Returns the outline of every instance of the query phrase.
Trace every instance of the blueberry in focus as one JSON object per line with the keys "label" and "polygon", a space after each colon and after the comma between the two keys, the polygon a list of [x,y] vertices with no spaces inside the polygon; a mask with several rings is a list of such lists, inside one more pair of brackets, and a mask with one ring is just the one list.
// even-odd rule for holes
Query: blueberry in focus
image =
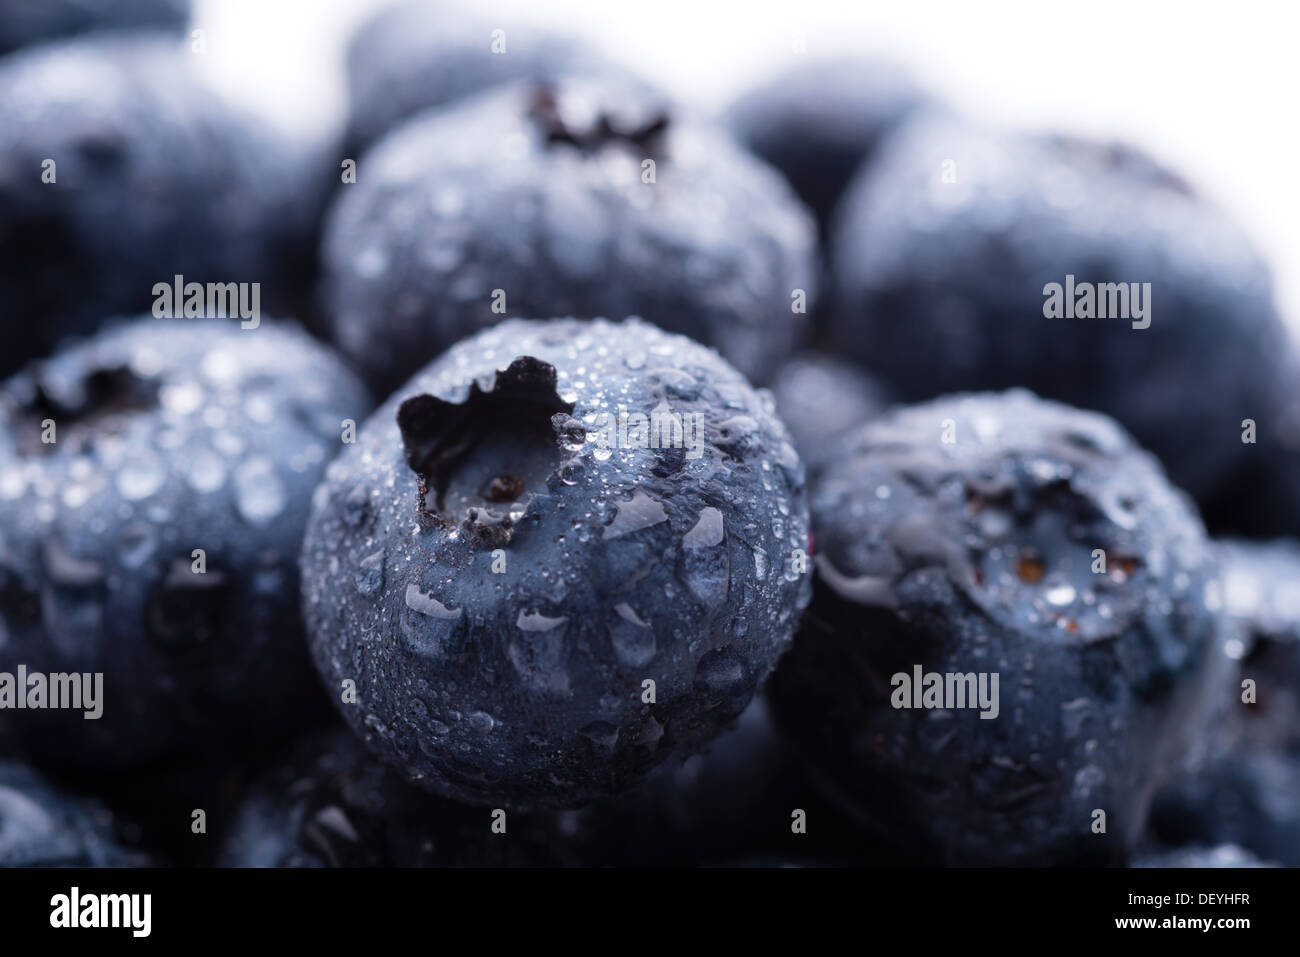
{"label": "blueberry in focus", "polygon": [[361,386],[334,356],[295,327],[264,318],[258,329],[243,329],[233,320],[166,320],[149,317],[111,329],[9,378],[0,394],[0,633],[0,671],[9,675],[103,674],[98,718],[86,719],[84,708],[6,710],[32,757],[79,770],[144,763],[182,747],[200,749],[252,735],[270,742],[325,709],[302,636],[298,605],[297,558],[313,488],[342,442],[345,418],[360,421],[371,405]]}
{"label": "blueberry in focus", "polygon": [[55,788],[35,771],[19,761],[0,759],[0,867],[103,867],[122,866],[134,861],[116,842],[112,817],[102,806],[67,794]]}
{"label": "blueberry in focus", "polygon": [[322,252],[325,308],[332,338],[360,367],[377,392],[389,391],[453,343],[507,317],[635,315],[714,347],[752,381],[762,382],[799,342],[816,294],[815,237],[811,219],[778,175],[718,133],[669,111],[654,97],[637,90],[572,80],[553,85],[515,84],[414,119],[389,135],[360,161],[366,172],[341,192],[328,217]]}
{"label": "blueberry in focus", "polygon": [[893,403],[891,393],[884,385],[852,363],[816,352],[806,352],[795,356],[781,366],[771,386],[779,416],[790,432],[797,450],[810,472],[835,455],[839,439],[848,432],[876,418]]}
{"label": "blueberry in focus", "polygon": [[[831,252],[835,281],[829,333],[837,348],[860,361],[913,402],[953,391],[1025,387],[1043,396],[1112,415],[1163,462],[1173,481],[1202,501],[1248,454],[1241,440],[1243,419],[1267,419],[1283,391],[1279,378],[1289,341],[1273,298],[1268,270],[1254,247],[1230,218],[1168,170],[1133,148],[1065,137],[1004,133],[933,116],[904,125],[848,188],[836,214]],[[1058,305],[1078,307],[1074,316],[1053,314],[1051,283],[1059,287]],[[1109,318],[1085,318],[1078,314],[1103,309]]]}
{"label": "blueberry in focus", "polygon": [[190,19],[191,0],[7,0],[0,10],[0,55],[35,43],[97,30],[118,30],[148,28],[180,30]]}
{"label": "blueberry in focus", "polygon": [[[106,316],[149,312],[159,303],[155,284],[173,284],[178,274],[188,283],[247,283],[248,303],[257,282],[260,308],[272,311],[298,293],[313,241],[308,235],[325,197],[324,181],[316,179],[316,150],[287,143],[225,102],[197,78],[188,49],[166,36],[102,34],[30,48],[0,60],[0,312],[10,336],[0,360],[0,373],[12,372],[30,359],[47,355],[64,336],[91,333]],[[183,314],[184,301],[172,304],[175,316]]]}
{"label": "blueberry in focus", "polygon": [[[1177,762],[1205,721],[1205,695],[1226,669],[1219,574],[1198,517],[1153,460],[1108,418],[1014,392],[952,397],[895,411],[849,435],[837,457],[819,473],[811,498],[817,577],[814,600],[798,636],[767,687],[778,721],[826,784],[828,793],[862,823],[910,846],[921,859],[950,863],[1047,864],[1120,861],[1140,836],[1152,790]],[[1092,832],[1097,808],[1106,813],[1106,834]],[[941,677],[943,695],[929,697],[930,673]],[[970,675],[959,687],[947,675]]]}
{"label": "blueberry in focus", "polygon": [[450,103],[500,84],[523,80],[550,81],[561,75],[609,76],[625,83],[633,80],[625,71],[572,38],[556,35],[529,22],[488,20],[467,7],[446,7],[415,0],[389,5],[370,18],[353,37],[347,53],[347,75],[350,98],[346,151],[354,158],[404,120],[424,110]]}
{"label": "blueberry in focus", "polygon": [[743,95],[727,110],[726,122],[738,140],[784,174],[824,228],[840,195],[856,170],[869,161],[886,135],[930,101],[929,97],[900,66],[885,61],[844,58],[800,63]]}
{"label": "blueberry in focus", "polygon": [[361,428],[359,441],[336,459],[317,491],[303,549],[303,603],[314,660],[349,724],[379,756],[428,789],[468,803],[518,808],[569,807],[625,790],[670,755],[695,751],[738,716],[788,643],[809,593],[804,473],[770,400],[709,349],[640,321],[511,320],[458,344],[395,394]]}

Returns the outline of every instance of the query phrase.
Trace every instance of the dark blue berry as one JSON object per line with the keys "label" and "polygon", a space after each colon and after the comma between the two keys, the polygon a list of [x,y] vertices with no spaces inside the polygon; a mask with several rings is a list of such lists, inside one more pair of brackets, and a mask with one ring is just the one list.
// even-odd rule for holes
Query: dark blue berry
{"label": "dark blue berry", "polygon": [[[1054,863],[1119,860],[1140,836],[1151,791],[1204,727],[1206,691],[1225,671],[1219,574],[1197,516],[1156,465],[1110,420],[1016,392],[956,397],[898,410],[849,435],[838,457],[821,471],[811,499],[818,576],[814,602],[797,639],[769,685],[775,713],[842,805],[860,821],[895,837],[921,858],[967,863]],[[991,707],[944,697],[919,710],[898,675],[911,681],[918,667],[924,674],[986,676]],[[1093,833],[1096,809],[1106,812],[1106,833]]]}
{"label": "dark blue berry", "polygon": [[258,329],[241,329],[234,320],[143,319],[109,330],[10,379],[0,393],[0,528],[4,529],[0,564],[0,673],[103,673],[101,718],[86,721],[81,710],[15,710],[4,713],[41,759],[93,767],[140,763],[181,747],[197,748],[254,733],[270,741],[308,716],[320,695],[300,632],[297,559],[312,490],[341,443],[345,419],[360,420],[370,405],[362,388],[334,356],[295,327],[264,319]]}
{"label": "dark blue berry", "polygon": [[9,320],[0,373],[12,372],[27,360],[47,355],[62,337],[92,332],[106,316],[147,312],[158,303],[157,283],[173,284],[176,274],[197,283],[259,283],[260,306],[272,312],[299,294],[313,240],[309,235],[326,195],[310,149],[288,145],[222,100],[199,79],[188,51],[177,42],[160,36],[104,34],[32,48],[0,60],[0,298]]}
{"label": "dark blue berry", "polygon": [[[302,556],[304,606],[316,662],[349,723],[379,755],[431,790],[471,803],[516,807],[571,806],[626,789],[670,755],[695,751],[739,714],[787,644],[808,593],[803,469],[767,394],[757,393],[713,351],[640,322],[510,321],[457,345],[397,393],[365,424],[359,443],[335,460],[316,496]],[[632,415],[679,416],[684,429],[649,432]]]}
{"label": "dark blue berry", "polygon": [[[1289,342],[1272,295],[1269,271],[1253,246],[1230,218],[1153,160],[1129,148],[1066,138],[1008,134],[935,118],[908,124],[849,187],[837,216],[832,248],[835,288],[830,331],[833,342],[912,400],[968,389],[1028,388],[1043,396],[1108,413],[1162,460],[1174,482],[1203,500],[1246,456],[1241,421],[1267,419],[1282,392],[1279,377]],[[1068,276],[1074,276],[1077,305],[1083,283],[1150,283],[1147,319],[1131,318],[1048,318],[1046,287],[1059,284],[1064,299]],[[1116,289],[1113,307],[1120,314],[1123,304]]]}
{"label": "dark blue berry", "polygon": [[741,373],[761,382],[800,340],[816,293],[815,236],[810,218],[777,174],[707,127],[671,116],[658,100],[643,93],[574,81],[554,87],[520,83],[415,119],[390,134],[363,159],[356,184],[344,187],[327,220],[322,258],[331,335],[381,392],[392,389],[448,346],[505,317],[634,315],[717,348]]}

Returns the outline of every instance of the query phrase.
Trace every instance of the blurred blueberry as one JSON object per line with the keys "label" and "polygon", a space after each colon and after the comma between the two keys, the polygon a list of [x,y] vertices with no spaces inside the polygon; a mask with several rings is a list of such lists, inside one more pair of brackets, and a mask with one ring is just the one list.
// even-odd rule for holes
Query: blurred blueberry
{"label": "blurred blueberry", "polygon": [[[1229,217],[1154,160],[1128,147],[1069,138],[1005,133],[931,117],[905,125],[849,187],[836,214],[831,254],[835,283],[830,324],[831,342],[878,374],[908,401],[960,390],[1026,387],[1045,397],[1108,413],[1162,459],[1173,481],[1203,501],[1246,456],[1241,420],[1267,418],[1285,393],[1281,377],[1290,340],[1275,306],[1268,270],[1253,245]],[[1124,284],[1093,294],[1093,309],[1130,318],[1049,317],[1056,303],[1087,310],[1085,284]]]}
{"label": "blurred blueberry", "polygon": [[738,140],[785,175],[825,229],[836,202],[855,171],[870,162],[883,137],[920,109],[930,105],[930,98],[902,67],[887,61],[853,58],[805,61],[761,83],[730,106],[725,119]]}
{"label": "blurred blueberry", "polygon": [[753,381],[762,382],[800,341],[816,296],[815,236],[812,221],[778,174],[705,126],[669,112],[660,100],[632,89],[597,87],[575,79],[554,87],[520,83],[420,117],[395,130],[362,159],[358,183],[344,187],[329,215],[322,254],[329,333],[379,392],[387,392],[453,343],[505,318],[626,316],[634,315],[713,347]]}
{"label": "blurred blueberry", "polygon": [[0,603],[0,672],[103,674],[93,720],[82,709],[5,711],[32,757],[86,774],[98,768],[140,764],[176,752],[254,737],[272,741],[325,711],[302,637],[298,604],[297,558],[312,491],[342,441],[345,419],[360,421],[371,405],[363,389],[332,354],[292,325],[265,319],[253,330],[227,319],[147,319],[112,328],[9,379],[0,391]]}

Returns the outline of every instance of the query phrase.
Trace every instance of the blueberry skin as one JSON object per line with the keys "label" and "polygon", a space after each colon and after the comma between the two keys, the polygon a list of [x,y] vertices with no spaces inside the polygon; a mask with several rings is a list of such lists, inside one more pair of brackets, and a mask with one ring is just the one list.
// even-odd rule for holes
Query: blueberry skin
{"label": "blueberry skin", "polygon": [[190,20],[191,0],[52,0],[7,0],[0,10],[0,55],[31,44],[98,30],[151,28],[180,30]]}
{"label": "blueberry skin", "polygon": [[[417,113],[481,92],[493,86],[521,80],[550,80],[566,74],[616,78],[619,82],[633,82],[629,73],[572,38],[556,35],[529,23],[484,19],[468,8],[435,8],[421,0],[387,6],[362,25],[348,46],[347,69],[350,103],[346,148],[348,156],[358,157],[380,137]],[[493,53],[494,32],[504,31],[505,53]]]}
{"label": "blueberry skin", "polygon": [[[336,459],[316,494],[303,549],[303,602],[314,659],[333,694],[355,680],[356,702],[341,705],[345,718],[376,753],[425,787],[467,803],[517,808],[573,806],[627,789],[670,755],[695,751],[739,714],[790,640],[799,613],[808,600],[806,499],[802,466],[765,393],[757,393],[713,351],[633,319],[620,322],[512,320],[457,345],[389,399],[364,425],[359,442]],[[629,413],[676,412],[703,425],[703,443],[689,448],[639,448],[634,425],[625,438],[603,426],[616,422],[620,405]],[[642,703],[646,680],[655,682],[655,704]]]}
{"label": "blueberry skin", "polygon": [[[762,382],[799,342],[808,319],[816,294],[815,235],[810,217],[777,174],[712,130],[670,116],[658,101],[639,92],[572,80],[553,88],[520,83],[415,119],[390,134],[363,159],[358,182],[343,189],[328,218],[323,246],[324,300],[332,337],[358,364],[378,392],[389,391],[448,346],[507,316],[637,316],[716,348],[751,381]],[[642,183],[643,159],[655,163],[655,183]],[[504,304],[494,311],[494,289],[504,292]]]}
{"label": "blueberry skin", "polygon": [[[312,490],[341,441],[343,418],[360,421],[371,405],[363,389],[335,357],[293,326],[265,318],[257,329],[242,330],[235,320],[166,320],[149,317],[110,330],[6,381],[0,398],[0,529],[0,618],[9,640],[0,644],[0,672],[103,672],[102,717],[93,721],[74,710],[14,710],[6,713],[34,757],[79,771],[145,763],[182,748],[205,748],[253,734],[269,741],[325,710],[301,635],[296,562]],[[41,443],[47,420],[54,422],[56,443]],[[196,573],[194,549],[204,549],[204,572]]]}
{"label": "blueberry skin", "polygon": [[[1173,481],[1202,501],[1245,457],[1241,420],[1267,418],[1280,395],[1279,376],[1289,340],[1275,305],[1266,264],[1235,223],[1156,162],[1129,147],[1066,138],[1014,135],[931,117],[907,124],[851,184],[836,215],[830,259],[836,280],[829,330],[830,340],[914,401],[953,391],[1026,387],[1043,396],[1112,415],[1162,460]],[[1069,274],[1078,282],[1151,282],[1150,327],[1135,330],[1130,319],[1045,318],[1045,284],[1064,284]]]}
{"label": "blueberry skin", "polygon": [[[1205,721],[1205,694],[1226,667],[1220,581],[1198,517],[1158,468],[1111,420],[1017,392],[956,396],[896,411],[848,436],[839,458],[820,473],[811,498],[818,578],[812,607],[791,651],[768,684],[775,715],[842,805],[862,823],[912,844],[919,859],[966,864],[1049,864],[1120,861],[1140,835],[1150,794]],[[892,707],[893,676],[923,672],[998,673],[999,715],[987,720],[971,707],[946,712]],[[1090,832],[1095,808],[1107,813],[1107,834]],[[1095,548],[1106,551],[1106,574],[1093,574]]]}
{"label": "blueberry skin", "polygon": [[736,138],[761,158],[782,172],[825,229],[836,203],[855,171],[870,161],[882,140],[906,119],[932,103],[930,97],[900,66],[886,61],[838,58],[800,63],[746,93],[728,108],[724,119]]}
{"label": "blueberry skin", "polygon": [[858,366],[817,352],[804,352],[782,365],[771,386],[779,415],[789,430],[802,460],[811,472],[834,457],[840,439],[848,432],[876,418],[894,403],[890,390]]}
{"label": "blueberry skin", "polygon": [[132,857],[115,842],[110,814],[98,804],[70,796],[58,790],[27,765],[15,760],[0,760],[0,867],[103,867],[122,866],[133,862]]}
{"label": "blueberry skin", "polygon": [[[10,337],[0,358],[0,373],[11,373],[28,360],[48,355],[64,336],[90,333],[108,316],[153,310],[156,283],[173,283],[177,273],[190,282],[260,282],[260,307],[273,312],[298,293],[314,239],[308,235],[325,202],[324,179],[318,179],[316,147],[291,146],[224,102],[196,76],[191,54],[174,39],[156,35],[100,34],[25,50],[0,61],[0,304],[0,317]],[[46,160],[53,160],[54,182],[43,182]]]}

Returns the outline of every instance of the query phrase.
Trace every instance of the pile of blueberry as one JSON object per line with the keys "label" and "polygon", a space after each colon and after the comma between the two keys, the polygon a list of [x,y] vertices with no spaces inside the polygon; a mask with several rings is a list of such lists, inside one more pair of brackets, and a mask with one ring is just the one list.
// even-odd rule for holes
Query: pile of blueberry
{"label": "pile of blueberry", "polygon": [[993,129],[956,114],[891,63],[809,61],[709,117],[569,37],[403,2],[362,25],[347,56],[351,115],[332,141],[302,143],[222,100],[192,66],[184,0],[19,2],[0,9],[0,687],[0,865],[481,866],[930,864],[1223,866],[1300,865],[1300,441],[1295,354],[1260,255],[1230,218],[1159,162],[1125,145]]}

